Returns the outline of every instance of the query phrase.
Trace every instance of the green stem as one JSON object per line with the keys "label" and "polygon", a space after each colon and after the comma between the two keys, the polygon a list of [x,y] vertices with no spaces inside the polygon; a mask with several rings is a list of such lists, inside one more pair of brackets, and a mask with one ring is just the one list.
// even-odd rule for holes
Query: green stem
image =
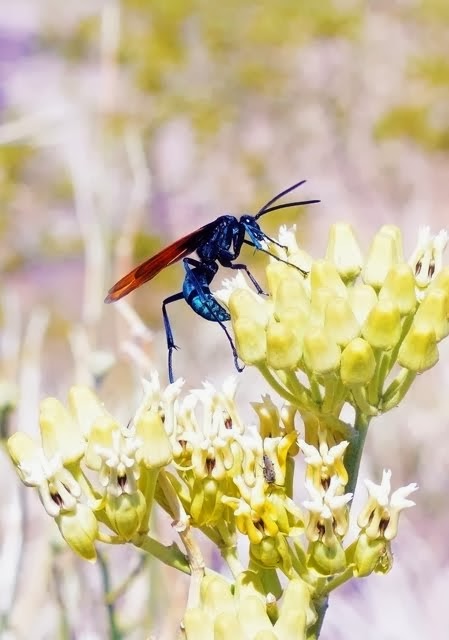
{"label": "green stem", "polygon": [[352,385],[351,390],[354,400],[357,406],[359,411],[363,412],[363,414],[371,416],[378,415],[379,412],[377,408],[369,403],[365,387],[359,384],[355,385]]}
{"label": "green stem", "polygon": [[382,398],[381,407],[382,412],[385,412],[397,406],[409,389],[418,374],[407,369],[403,369],[389,387]]}
{"label": "green stem", "polygon": [[354,493],[356,487],[364,445],[371,416],[364,414],[357,410],[355,418],[354,431],[350,439],[350,443],[346,451],[345,460],[345,466],[348,472],[349,479],[346,489],[347,492]]}
{"label": "green stem", "polygon": [[328,582],[326,582],[324,587],[320,591],[319,596],[327,596],[335,589],[348,581],[353,578],[354,574],[353,567],[348,567],[344,572],[332,579]]}
{"label": "green stem", "polygon": [[340,378],[333,373],[326,377],[324,384],[325,391],[321,409],[322,413],[329,414],[339,415],[341,405],[344,400],[347,393],[347,390],[342,383]]}
{"label": "green stem", "polygon": [[244,568],[239,559],[237,553],[237,549],[235,546],[231,547],[225,546],[220,549],[221,555],[227,564],[234,578],[235,578],[243,572]]}
{"label": "green stem", "polygon": [[376,365],[376,370],[368,386],[367,397],[370,404],[376,406],[378,405],[379,399],[383,385],[384,380],[389,368],[390,359],[390,355],[389,353],[379,349],[375,349]]}
{"label": "green stem", "polygon": [[313,598],[313,603],[315,610],[317,614],[317,619],[313,625],[307,630],[306,639],[309,640],[317,640],[320,635],[322,626],[327,609],[329,605],[328,600],[328,596],[324,596],[317,599]]}
{"label": "green stem", "polygon": [[401,345],[411,326],[415,315],[416,310],[415,308],[415,312],[411,313],[405,317],[404,321],[402,326],[401,335],[397,343],[390,353],[390,357],[389,366],[386,375],[388,375],[392,369],[397,360],[398,353]]}
{"label": "green stem", "polygon": [[306,387],[299,381],[297,376],[295,372],[288,371],[290,372],[286,372],[286,381],[290,391],[291,391],[297,400],[305,407],[310,408],[313,406],[313,402],[311,398],[310,393]]}
{"label": "green stem", "polygon": [[186,557],[175,543],[173,543],[169,546],[165,546],[153,538],[147,535],[136,535],[131,541],[135,546],[150,554],[158,559],[165,564],[187,574],[191,573],[189,562]]}
{"label": "green stem", "polygon": [[273,375],[267,366],[263,364],[257,366],[259,371],[271,387],[276,390],[279,395],[286,400],[295,406],[298,406],[298,402],[297,398],[286,389]]}
{"label": "green stem", "polygon": [[140,487],[145,497],[146,507],[145,515],[142,519],[142,524],[140,528],[140,533],[146,533],[149,529],[149,525],[155,494],[160,468],[153,468],[147,470],[141,477]]}

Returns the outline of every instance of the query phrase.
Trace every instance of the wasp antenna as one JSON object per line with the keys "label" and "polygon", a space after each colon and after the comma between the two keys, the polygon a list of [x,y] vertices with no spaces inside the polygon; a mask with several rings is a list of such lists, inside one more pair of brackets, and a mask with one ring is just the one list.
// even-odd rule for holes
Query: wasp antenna
{"label": "wasp antenna", "polygon": [[[277,201],[292,191],[301,186],[306,182],[306,180],[302,180],[284,190],[275,196],[266,203],[253,218],[257,219],[268,211],[268,208]],[[274,209],[269,209],[270,211]]]}
{"label": "wasp antenna", "polygon": [[[311,200],[292,202],[293,203],[288,203],[277,205],[273,207],[266,208],[263,212],[263,214],[285,208],[296,206],[307,205],[321,202],[321,200],[317,199],[311,199]],[[255,219],[261,215],[262,214],[258,214]]]}

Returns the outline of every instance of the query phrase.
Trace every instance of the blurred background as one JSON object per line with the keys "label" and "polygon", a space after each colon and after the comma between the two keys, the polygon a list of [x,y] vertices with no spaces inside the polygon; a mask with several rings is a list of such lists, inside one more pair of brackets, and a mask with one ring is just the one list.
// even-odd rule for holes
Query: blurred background
{"label": "blurred background", "polygon": [[[325,249],[329,225],[339,219],[351,222],[364,249],[380,224],[395,223],[402,229],[406,256],[414,249],[419,225],[428,224],[435,232],[448,223],[449,179],[449,3],[445,0],[425,0],[367,3],[354,0],[229,0],[223,3],[198,0],[97,0],[63,3],[54,0],[1,0],[0,13],[0,417],[3,438],[18,428],[36,436],[39,399],[50,394],[64,400],[72,383],[94,384],[110,410],[127,423],[141,394],[140,376],[155,366],[166,383],[166,350],[160,309],[163,298],[180,290],[183,270],[180,264],[167,269],[123,306],[102,304],[108,287],[135,264],[163,246],[221,214],[257,211],[270,197],[302,178],[309,180],[294,199],[321,198],[321,205],[273,213],[262,220],[265,231],[275,233],[280,223],[296,223],[303,247],[317,258]],[[447,638],[446,606],[449,581],[448,461],[449,348],[440,344],[440,364],[417,381],[400,408],[372,422],[362,474],[380,483],[382,468],[393,468],[393,488],[418,481],[417,506],[405,514],[395,545],[395,564],[389,575],[351,582],[332,597],[322,634],[324,640]],[[147,561],[131,548],[103,548],[100,562],[92,566],[78,560],[66,548],[35,494],[20,488],[8,458],[2,454],[2,494],[0,504],[0,638],[108,638],[112,619],[118,622],[125,638],[173,638],[185,605],[187,579],[173,571]],[[217,384],[234,371],[228,345],[218,325],[201,320],[182,302],[169,307],[176,342],[175,371],[193,388],[206,378]],[[249,400],[257,401],[266,389],[254,372],[247,370],[239,377],[241,412],[253,420]],[[164,543],[172,541],[171,524],[162,518],[154,525]],[[242,253],[262,279],[264,260],[248,251]],[[365,489],[360,487],[355,501],[364,499]]]}

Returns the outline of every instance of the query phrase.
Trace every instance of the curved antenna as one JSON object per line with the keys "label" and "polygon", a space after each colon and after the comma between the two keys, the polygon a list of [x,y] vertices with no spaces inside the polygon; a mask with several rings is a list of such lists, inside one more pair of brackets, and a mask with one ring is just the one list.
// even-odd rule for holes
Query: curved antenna
{"label": "curved antenna", "polygon": [[260,211],[255,217],[255,219],[266,213],[277,210],[290,207],[297,206],[312,204],[322,202],[318,199],[310,199],[312,200],[300,201],[294,202],[277,205],[263,210],[261,214]]}
{"label": "curved antenna", "polygon": [[306,182],[306,180],[302,180],[284,190],[275,196],[266,203],[259,211],[254,217],[256,220],[264,214],[269,210],[275,210],[274,208],[269,209],[269,207],[284,196],[301,186]]}

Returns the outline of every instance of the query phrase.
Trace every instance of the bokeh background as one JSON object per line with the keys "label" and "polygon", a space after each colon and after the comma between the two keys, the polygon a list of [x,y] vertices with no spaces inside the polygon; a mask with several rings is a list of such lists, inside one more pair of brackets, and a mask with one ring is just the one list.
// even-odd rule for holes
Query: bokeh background
{"label": "bokeh background", "polygon": [[[238,214],[257,210],[269,197],[303,177],[309,180],[297,196],[322,198],[319,206],[274,213],[264,219],[264,229],[273,233],[280,223],[296,223],[303,246],[316,257],[324,252],[329,224],[341,219],[352,223],[363,247],[381,223],[396,223],[402,228],[406,255],[413,250],[419,225],[428,224],[436,231],[449,223],[449,3],[445,0],[408,0],[365,2],[346,0],[228,0],[224,2],[197,0],[85,0],[62,3],[57,0],[1,0],[0,13],[0,413],[3,438],[18,428],[36,435],[39,399],[50,394],[64,400],[71,383],[94,384],[109,408],[127,423],[140,396],[140,375],[154,365],[166,381],[166,352],[160,309],[163,298],[181,288],[182,266],[169,268],[134,296],[130,306],[104,306],[103,298],[110,285],[132,265],[174,239],[225,212]],[[449,549],[448,484],[449,348],[441,344],[439,365],[419,379],[400,408],[372,423],[362,474],[380,482],[382,468],[392,468],[394,487],[418,481],[417,506],[402,519],[392,573],[352,582],[333,595],[322,633],[324,640],[448,638]],[[77,560],[66,548],[33,493],[20,488],[6,456],[2,454],[0,516],[0,636],[6,638],[111,638],[111,618],[118,621],[125,638],[174,638],[185,603],[187,579],[147,561],[131,548],[103,549],[99,563],[92,566]],[[175,355],[175,370],[192,388],[207,378],[218,384],[233,371],[228,345],[218,327],[197,317],[179,302],[169,309],[179,351]],[[248,369],[239,377],[242,412],[252,418],[248,400],[258,400],[266,387]],[[171,542],[170,524],[163,519],[154,523],[162,540]],[[245,253],[255,273],[262,274],[263,258]],[[365,497],[361,486],[355,502]]]}

